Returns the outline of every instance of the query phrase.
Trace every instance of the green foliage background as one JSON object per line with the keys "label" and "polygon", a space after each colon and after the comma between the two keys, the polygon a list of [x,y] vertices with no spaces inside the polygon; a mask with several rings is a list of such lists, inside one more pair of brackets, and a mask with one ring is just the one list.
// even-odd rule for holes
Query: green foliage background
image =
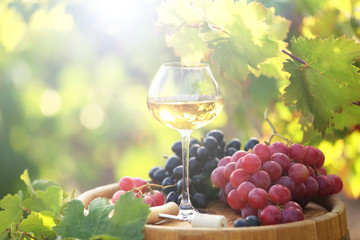
{"label": "green foliage background", "polygon": [[[193,9],[187,3],[194,2],[201,8],[207,8],[206,1],[142,0],[125,1],[45,0],[2,0],[0,4],[0,197],[18,191],[20,184],[19,175],[27,168],[33,179],[44,178],[55,180],[66,189],[76,188],[80,191],[117,181],[123,175],[147,177],[147,172],[153,165],[164,165],[163,155],[171,155],[171,144],[179,138],[178,133],[161,125],[148,112],[146,104],[147,89],[159,65],[164,62],[184,60],[204,60],[210,62],[211,34],[206,37],[207,46],[197,36],[197,28],[182,29],[178,27],[198,21],[200,12],[185,11]],[[194,136],[200,138],[208,129],[219,128],[223,130],[227,139],[238,137],[244,144],[251,136],[266,140],[271,130],[263,120],[264,109],[269,108],[269,118],[276,124],[277,131],[296,142],[311,143],[325,151],[327,171],[342,176],[345,184],[344,192],[350,197],[360,197],[360,107],[356,105],[345,108],[330,124],[323,137],[312,126],[312,116],[303,116],[292,106],[285,106],[281,95],[289,82],[289,74],[280,69],[288,57],[284,54],[274,59],[274,63],[258,69],[256,61],[250,70],[251,74],[242,81],[232,81],[219,74],[215,65],[211,65],[225,94],[225,110],[217,120],[205,128],[194,132]],[[272,7],[268,16],[283,16],[282,20],[274,17],[274,24],[283,23],[282,28],[273,35],[287,44],[293,36],[315,37],[343,36],[360,41],[360,0],[275,0],[261,2],[268,8]],[[228,67],[233,63],[230,58],[225,60]],[[227,18],[225,10],[219,18]],[[251,60],[257,56],[247,56]]]}

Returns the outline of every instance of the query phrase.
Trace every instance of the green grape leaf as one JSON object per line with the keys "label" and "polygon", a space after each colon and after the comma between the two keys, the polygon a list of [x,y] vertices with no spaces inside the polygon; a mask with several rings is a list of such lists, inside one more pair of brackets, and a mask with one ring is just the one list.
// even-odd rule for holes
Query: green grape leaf
{"label": "green grape leaf", "polygon": [[[338,38],[329,38],[323,40],[319,38],[309,39],[301,37],[291,41],[291,49],[294,59],[288,60],[284,65],[284,69],[291,74],[290,83],[285,89],[284,100],[287,105],[296,105],[298,110],[305,115],[313,114],[313,125],[316,130],[324,134],[329,125],[330,119],[334,117],[335,113],[340,113],[345,106],[350,106],[353,101],[358,101],[360,94],[360,75],[357,68],[352,64],[355,58],[358,58],[360,54],[360,45],[344,37]],[[295,60],[294,56],[299,59]]]}
{"label": "green grape leaf", "polygon": [[22,218],[22,212],[21,199],[18,194],[12,195],[9,194],[3,198],[0,202],[0,208],[3,209],[0,213],[0,233],[5,231],[6,229],[10,228],[11,224],[18,223],[19,223]]}
{"label": "green grape leaf", "polygon": [[[145,204],[141,199],[133,198],[133,193],[129,192],[121,196],[115,205],[111,205],[107,199],[103,198],[97,198],[92,201],[88,208],[89,212],[88,216],[84,216],[84,207],[80,200],[73,200],[68,204],[68,208],[63,211],[65,211],[65,215],[60,225],[54,227],[55,232],[59,235],[63,237],[83,239],[89,239],[92,237],[99,235],[106,235],[119,238],[120,239],[127,239],[131,240],[142,239],[143,237],[142,231],[146,222],[147,215],[149,214],[149,205]],[[109,219],[109,214],[114,208],[114,215]]]}
{"label": "green grape leaf", "polygon": [[23,180],[23,181],[27,187],[28,193],[31,195],[36,195],[35,190],[32,185],[31,182],[28,172],[28,171],[26,168],[23,173],[22,175],[21,173],[20,179]]}
{"label": "green grape leaf", "polygon": [[98,236],[94,236],[89,239],[92,240],[119,240],[119,239],[118,237],[114,237],[106,235],[96,235]]}
{"label": "green grape leaf", "polygon": [[31,212],[31,213],[27,218],[23,220],[19,226],[19,230],[25,232],[34,234],[35,238],[40,239],[53,239],[56,235],[52,228],[56,225],[56,222],[50,212],[43,212],[39,213],[35,212]]}
{"label": "green grape leaf", "polygon": [[55,217],[59,217],[62,205],[62,200],[63,192],[60,187],[56,186],[51,186],[47,188],[46,192],[39,190],[35,192],[35,196],[34,196],[24,199],[23,204],[23,206],[27,208],[32,211],[40,212],[43,211],[47,211],[51,212],[54,216]]}
{"label": "green grape leaf", "polygon": [[356,125],[360,123],[360,106],[354,104],[352,105],[344,108],[341,113],[336,113],[332,119],[331,118],[330,124],[332,124],[335,129],[340,130],[344,130],[345,128],[349,128]]}
{"label": "green grape leaf", "polygon": [[232,0],[217,0],[212,8],[209,8],[206,14],[206,19],[212,30],[203,32],[202,35],[203,39],[209,48],[214,50],[211,59],[213,63],[218,66],[219,70],[225,78],[236,80],[242,80],[249,74],[249,67],[257,68],[259,64],[269,58],[276,57],[280,51],[281,45],[281,41],[272,40],[268,31],[269,27],[266,22],[266,18],[269,10],[259,3],[255,2],[247,4],[246,1],[238,1],[234,4]]}

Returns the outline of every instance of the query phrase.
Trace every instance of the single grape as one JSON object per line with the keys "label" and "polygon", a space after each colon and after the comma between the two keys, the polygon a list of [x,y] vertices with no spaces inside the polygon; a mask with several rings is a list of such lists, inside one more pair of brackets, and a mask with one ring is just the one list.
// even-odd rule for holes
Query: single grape
{"label": "single grape", "polygon": [[177,203],[179,195],[177,192],[173,191],[169,193],[166,198],[166,202],[173,202]]}
{"label": "single grape", "polygon": [[280,165],[277,162],[273,161],[267,161],[263,163],[261,169],[268,173],[271,179],[271,181],[275,182],[276,181],[281,178],[282,174],[282,169]]}
{"label": "single grape", "polygon": [[190,147],[196,144],[201,145],[201,143],[198,139],[194,138],[192,139],[191,139],[189,144],[190,146]]}
{"label": "single grape", "polygon": [[[140,189],[143,195],[146,192],[147,186],[145,186],[144,185],[148,184],[146,182],[146,181],[141,178],[137,177],[133,177],[135,178],[132,178],[134,182],[134,188],[138,188],[139,187],[144,186]],[[139,192],[138,190],[134,190],[134,192],[135,194]]]}
{"label": "single grape", "polygon": [[236,169],[238,169],[242,168],[242,164],[243,158],[242,156],[241,159],[240,157],[236,163]]}
{"label": "single grape", "polygon": [[271,186],[268,194],[271,201],[277,204],[283,204],[287,202],[291,199],[291,193],[289,189],[282,185],[278,184]]}
{"label": "single grape", "polygon": [[309,166],[306,166],[309,172],[309,177],[312,176],[310,177],[315,177],[315,172],[313,168],[314,167]]}
{"label": "single grape", "polygon": [[243,202],[247,202],[248,200],[248,196],[249,192],[253,189],[257,187],[256,186],[250,182],[247,181],[240,184],[237,189],[238,198]]}
{"label": "single grape", "polygon": [[278,141],[276,142],[275,142],[269,145],[269,146],[271,150],[271,155],[275,154],[276,153],[282,153],[286,155],[288,155],[289,148],[287,147],[285,143]]}
{"label": "single grape", "polygon": [[250,149],[253,149],[255,145],[256,145],[260,142],[255,138],[252,138],[245,144],[244,149],[246,152]]}
{"label": "single grape", "polygon": [[126,176],[122,177],[119,181],[119,187],[121,190],[128,191],[132,190],[134,186],[134,182],[132,178],[128,176]]}
{"label": "single grape", "polygon": [[221,158],[218,163],[217,167],[224,166],[225,166],[231,161],[231,157],[229,156],[224,156],[226,157]]}
{"label": "single grape", "polygon": [[289,169],[288,170],[288,176],[292,178],[296,184],[304,183],[307,179],[309,176],[309,172],[307,168],[302,164],[298,163],[294,163],[296,164],[291,165]]}
{"label": "single grape", "polygon": [[287,176],[282,176],[278,181],[277,179],[276,184],[280,184],[288,188],[291,192],[295,190],[295,184],[294,180]]}
{"label": "single grape", "polygon": [[176,167],[175,167],[172,173],[172,177],[177,180],[181,179],[183,176],[183,166],[181,165]]}
{"label": "single grape", "polygon": [[146,203],[152,207],[156,206],[155,201],[149,196],[145,196],[143,199],[144,203]]}
{"label": "single grape", "polygon": [[323,152],[319,149],[317,149],[319,152],[319,157],[318,161],[315,166],[317,167],[315,168],[321,168],[323,165],[325,161],[325,156]]}
{"label": "single grape", "polygon": [[177,141],[174,143],[173,144],[171,148],[174,153],[180,157],[182,156],[182,145],[180,140],[178,141]]}
{"label": "single grape", "polygon": [[231,191],[235,189],[231,184],[229,181],[225,186],[223,190],[224,190],[224,192],[226,195],[227,196],[230,192]]}
{"label": "single grape", "polygon": [[174,155],[170,156],[166,161],[165,166],[166,171],[171,172],[169,173],[173,172],[173,169],[178,166],[182,164],[182,160],[176,155]]}
{"label": "single grape", "polygon": [[319,150],[312,146],[307,146],[305,147],[306,153],[305,157],[303,161],[303,162],[308,165],[312,165],[310,166],[316,165],[320,157],[320,155]]}
{"label": "single grape", "polygon": [[309,177],[304,183],[306,187],[306,190],[305,197],[309,198],[315,196],[317,194],[319,186],[318,187],[318,183],[314,177],[309,176]]}
{"label": "single grape", "polygon": [[236,151],[237,153],[238,149],[231,147],[230,147],[226,149],[225,155],[228,156],[232,156]]}
{"label": "single grape", "polygon": [[230,191],[230,192],[227,197],[227,201],[231,208],[236,209],[240,209],[244,207],[245,206],[245,202],[240,201],[237,196],[237,192],[235,188],[234,190]]}
{"label": "single grape", "polygon": [[290,158],[294,160],[299,163],[303,163],[304,159],[306,155],[306,151],[305,147],[301,144],[297,143],[293,144],[289,147],[289,149],[288,154]]}
{"label": "single grape", "polygon": [[120,191],[115,192],[112,197],[112,202],[114,205],[117,200],[118,200],[120,196],[126,193],[126,191],[122,190],[118,190]]}
{"label": "single grape", "polygon": [[200,174],[202,169],[202,163],[197,160],[196,157],[191,157],[189,160],[189,171],[190,175],[193,175]]}
{"label": "single grape", "polygon": [[271,155],[271,151],[269,146],[263,143],[260,143],[255,146],[254,147],[252,153],[257,155],[261,160],[263,163],[269,160],[270,160]]}
{"label": "single grape", "polygon": [[[176,189],[175,183],[175,179],[172,177],[166,177],[162,182],[162,186],[167,187],[162,189],[166,194],[170,193],[171,191],[175,191]],[[173,185],[175,186],[170,186]]]}
{"label": "single grape", "polygon": [[218,142],[216,138],[212,136],[208,136],[204,139],[203,143],[204,147],[208,149],[210,152],[214,152],[216,151],[218,146]]}
{"label": "single grape", "polygon": [[234,227],[248,227],[252,225],[247,221],[248,220],[242,218],[239,218],[235,220],[234,223]]}
{"label": "single grape", "polygon": [[258,209],[254,208],[248,203],[246,203],[244,207],[241,210],[241,215],[243,218],[247,218],[249,216],[253,215],[257,215],[258,211]]}
{"label": "single grape", "polygon": [[192,157],[196,157],[198,148],[200,147],[200,144],[194,144],[190,147],[189,151],[189,155],[190,159]]}
{"label": "single grape", "polygon": [[231,180],[230,179],[230,176],[235,169],[236,163],[232,162],[231,162],[227,164],[224,169],[224,175],[227,181]]}
{"label": "single grape", "polygon": [[301,221],[304,219],[303,212],[298,209],[299,208],[291,207],[286,207],[282,210],[281,215],[281,223],[288,223],[292,222]]}
{"label": "single grape", "polygon": [[301,183],[296,185],[294,190],[292,192],[291,190],[292,199],[295,200],[302,199],[305,195],[306,191],[306,187],[304,183]]}
{"label": "single grape", "polygon": [[275,206],[271,205],[267,205],[267,206],[263,208],[260,212],[259,216],[260,222],[264,225],[270,225],[279,224],[281,219],[281,213],[280,209]]}
{"label": "single grape", "polygon": [[225,187],[227,181],[224,175],[224,166],[220,166],[222,167],[215,168],[211,174],[210,178],[211,182],[215,187],[220,189]]}
{"label": "single grape", "polygon": [[209,159],[210,155],[210,151],[206,148],[203,146],[202,146],[198,148],[197,151],[197,156],[198,160],[202,162],[206,162]]}
{"label": "single grape", "polygon": [[249,181],[254,184],[257,188],[267,189],[270,185],[271,181],[271,179],[268,173],[262,170],[260,170],[252,174]]}
{"label": "single grape", "polygon": [[317,169],[318,173],[321,175],[327,176],[327,172],[325,168],[323,167],[321,167]]}
{"label": "single grape", "polygon": [[243,157],[248,154],[247,152],[243,150],[238,150],[240,151],[236,151],[231,157],[231,160],[229,161],[234,162],[236,163],[241,157]]}
{"label": "single grape", "polygon": [[214,137],[217,141],[219,143],[221,143],[223,141],[224,137],[224,135],[222,131],[220,130],[214,129],[216,130],[212,130],[208,132],[206,136],[208,136],[206,137],[210,136]]}
{"label": "single grape", "polygon": [[156,171],[155,172],[152,179],[153,179],[153,181],[157,183],[161,183],[166,176],[167,175],[166,172],[165,168],[160,168]]}
{"label": "single grape", "polygon": [[239,139],[237,138],[235,138],[229,141],[227,146],[225,147],[228,148],[234,148],[238,150],[236,151],[240,150],[241,146],[241,143]]}
{"label": "single grape", "polygon": [[219,160],[216,158],[212,158],[210,159],[205,163],[203,167],[203,171],[207,172],[211,172],[217,167]]}
{"label": "single grape", "polygon": [[149,171],[149,176],[152,180],[154,176],[154,173],[159,169],[163,167],[159,166],[154,166],[156,167],[152,167]]}
{"label": "single grape", "polygon": [[248,195],[248,201],[251,206],[258,209],[262,209],[263,208],[267,205],[268,201],[268,194],[264,189],[260,188],[255,188],[251,190]]}
{"label": "single grape", "polygon": [[289,158],[286,154],[280,153],[276,153],[272,155],[270,159],[271,160],[276,162],[281,166],[283,173],[286,173],[288,170],[290,166],[290,162],[291,163]]}
{"label": "single grape", "polygon": [[246,217],[245,220],[249,222],[251,226],[257,226],[261,225],[261,223],[258,217],[259,216],[254,215],[250,215]]}
{"label": "single grape", "polygon": [[261,161],[259,157],[255,154],[254,154],[251,153],[244,156],[242,162],[242,168],[246,171],[250,173],[253,173],[257,171],[261,168]]}
{"label": "single grape", "polygon": [[197,192],[191,196],[191,201],[194,207],[197,208],[204,208],[209,204],[209,200],[205,194],[199,193]]}
{"label": "single grape", "polygon": [[318,183],[319,188],[317,194],[320,196],[326,196],[331,194],[332,190],[332,186],[330,181],[328,177],[329,176],[320,175],[318,176],[315,177],[315,178]]}
{"label": "single grape", "polygon": [[249,180],[250,178],[250,173],[249,173],[243,169],[235,169],[230,176],[230,180],[231,184],[234,188],[236,188],[242,183]]}
{"label": "single grape", "polygon": [[329,178],[331,184],[331,188],[332,188],[331,194],[339,194],[337,193],[341,192],[342,188],[343,188],[343,184],[342,179],[338,176],[333,174],[330,174],[326,176]]}
{"label": "single grape", "polygon": [[291,201],[289,201],[284,204],[284,208],[291,207],[297,208],[298,209],[302,212],[303,212],[302,209],[302,208],[297,202]]}
{"label": "single grape", "polygon": [[165,201],[164,198],[164,197],[160,191],[156,190],[153,190],[149,192],[148,191],[147,196],[148,196],[152,198],[155,204],[155,206],[159,206],[163,205]]}
{"label": "single grape", "polygon": [[209,179],[203,175],[202,174],[198,174],[191,177],[193,188],[194,186],[195,191],[202,193],[207,193],[209,186],[210,185],[208,181]]}

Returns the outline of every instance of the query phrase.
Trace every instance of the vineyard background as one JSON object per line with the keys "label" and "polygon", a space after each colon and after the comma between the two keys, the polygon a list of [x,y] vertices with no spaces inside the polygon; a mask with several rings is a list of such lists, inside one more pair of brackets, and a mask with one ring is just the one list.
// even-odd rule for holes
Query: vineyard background
{"label": "vineyard background", "polygon": [[[305,114],[294,105],[285,104],[286,88],[290,83],[290,74],[284,70],[283,62],[294,61],[280,50],[293,51],[292,46],[299,37],[324,39],[344,37],[357,43],[352,65],[358,69],[360,65],[359,41],[360,37],[360,0],[281,0],[253,2],[249,1],[227,1],[222,5],[217,1],[135,0],[131,1],[37,0],[2,0],[0,4],[0,197],[23,188],[19,175],[28,168],[32,179],[46,178],[58,181],[69,193],[75,188],[78,193],[93,187],[114,182],[125,175],[147,178],[148,169],[156,165],[164,165],[163,155],[171,155],[171,144],[178,139],[178,133],[161,125],[149,113],[146,104],[146,93],[152,78],[161,63],[173,61],[202,61],[209,62],[225,94],[225,110],[217,120],[208,126],[194,132],[193,137],[201,138],[208,129],[218,128],[223,130],[227,140],[237,137],[244,143],[253,136],[263,141],[269,137],[271,130],[263,118],[264,110],[268,109],[268,115],[279,133],[293,141],[318,146],[325,154],[327,171],[341,176],[344,182],[344,189],[341,198],[352,208],[348,212],[353,239],[360,239],[358,218],[355,211],[359,207],[360,183],[360,95],[352,100],[354,104],[342,104],[340,113],[333,112],[328,119],[330,125],[314,128],[314,114]],[[227,39],[227,32],[241,35],[232,42],[213,42],[218,37]],[[228,58],[227,45],[245,53],[253,51],[251,55],[241,54]],[[276,45],[276,53],[271,50],[270,42]],[[356,74],[355,84],[360,84],[359,74]],[[335,97],[328,96],[329,105]],[[339,103],[343,96],[335,96]],[[360,89],[352,89],[355,95]],[[255,46],[246,46],[251,41]]]}

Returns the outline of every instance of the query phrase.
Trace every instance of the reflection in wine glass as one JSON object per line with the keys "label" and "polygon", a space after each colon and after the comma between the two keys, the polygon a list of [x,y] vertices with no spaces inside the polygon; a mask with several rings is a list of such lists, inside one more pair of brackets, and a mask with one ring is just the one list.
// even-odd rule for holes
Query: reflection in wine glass
{"label": "reflection in wine glass", "polygon": [[169,127],[175,129],[180,133],[182,145],[182,152],[183,174],[182,199],[179,208],[180,209],[179,216],[184,220],[191,220],[192,214],[197,211],[191,204],[189,192],[189,169],[188,165],[189,155],[189,144],[192,131],[208,124],[212,121],[219,115],[223,108],[223,97],[218,84],[211,73],[209,66],[203,63],[166,63],[161,65],[152,82],[148,93],[147,104],[152,115],[159,121]]}

